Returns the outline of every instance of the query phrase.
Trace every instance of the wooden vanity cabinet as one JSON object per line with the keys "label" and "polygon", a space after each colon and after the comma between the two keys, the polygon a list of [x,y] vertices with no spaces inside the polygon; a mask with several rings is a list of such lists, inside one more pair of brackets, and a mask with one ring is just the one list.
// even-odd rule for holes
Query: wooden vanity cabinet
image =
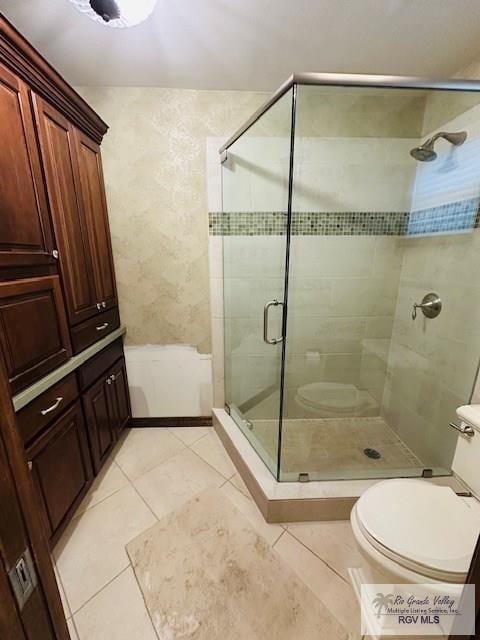
{"label": "wooden vanity cabinet", "polygon": [[112,412],[113,420],[113,427],[118,438],[125,427],[127,426],[131,416],[131,410],[125,361],[122,357],[111,369],[110,377],[112,384],[110,388],[111,402],[114,408]]}
{"label": "wooden vanity cabinet", "polygon": [[48,537],[52,545],[54,544],[83,498],[93,479],[92,469],[86,436],[84,419],[80,402],[78,400],[68,409],[26,451],[26,457],[34,479],[42,509]]}
{"label": "wooden vanity cabinet", "polygon": [[87,424],[88,434],[92,456],[93,465],[95,473],[99,472],[106,458],[115,444],[116,436],[113,426],[111,415],[109,387],[112,383],[106,375],[100,379],[87,391],[83,395],[83,403]]}
{"label": "wooden vanity cabinet", "polygon": [[84,389],[82,397],[94,469],[96,474],[100,470],[106,458],[130,420],[131,412],[127,376],[121,341],[116,341],[102,351],[79,369],[79,388]]}
{"label": "wooden vanity cabinet", "polygon": [[52,253],[54,249],[44,185],[29,100],[29,93],[27,85],[0,63],[0,260],[0,267],[3,275],[6,268],[31,266],[32,268],[56,263]]}
{"label": "wooden vanity cabinet", "polygon": [[77,370],[67,375],[17,412],[17,426],[24,445],[26,458],[37,490],[39,507],[50,544],[54,545],[72,517],[91,484],[114,447],[131,416],[127,377],[121,337],[91,358]]}

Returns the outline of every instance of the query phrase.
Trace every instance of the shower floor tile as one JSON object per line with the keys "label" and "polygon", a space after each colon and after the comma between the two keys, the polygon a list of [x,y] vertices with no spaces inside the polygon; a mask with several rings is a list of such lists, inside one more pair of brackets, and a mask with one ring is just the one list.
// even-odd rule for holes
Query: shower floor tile
{"label": "shower floor tile", "polygon": [[[282,472],[296,474],[304,472],[318,476],[333,474],[339,478],[343,473],[347,479],[367,472],[384,472],[387,477],[389,471],[423,467],[422,463],[381,417],[354,418],[290,419],[283,420],[282,442]],[[275,460],[278,432],[278,423],[274,420],[255,420],[252,436],[257,439],[270,456]],[[375,449],[380,455],[379,459],[368,458],[363,451],[367,448]]]}

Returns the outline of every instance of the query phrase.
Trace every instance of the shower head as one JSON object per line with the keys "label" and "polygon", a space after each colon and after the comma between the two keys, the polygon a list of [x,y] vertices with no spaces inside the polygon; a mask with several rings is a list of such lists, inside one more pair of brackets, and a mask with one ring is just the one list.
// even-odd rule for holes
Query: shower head
{"label": "shower head", "polygon": [[455,146],[461,145],[465,142],[468,132],[462,131],[452,133],[444,132],[440,132],[428,139],[421,145],[412,149],[409,154],[415,159],[422,162],[429,162],[434,160],[437,158],[437,154],[434,150],[434,146],[438,138],[443,138]]}

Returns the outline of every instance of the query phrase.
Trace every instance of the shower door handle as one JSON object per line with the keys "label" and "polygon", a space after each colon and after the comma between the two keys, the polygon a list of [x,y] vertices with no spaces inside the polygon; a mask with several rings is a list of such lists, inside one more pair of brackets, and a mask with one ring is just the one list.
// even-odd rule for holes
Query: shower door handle
{"label": "shower door handle", "polygon": [[268,338],[268,331],[269,313],[270,307],[275,306],[283,305],[284,303],[274,299],[265,304],[264,308],[263,321],[263,336],[264,342],[271,345],[275,345],[283,341],[283,336],[276,338]]}

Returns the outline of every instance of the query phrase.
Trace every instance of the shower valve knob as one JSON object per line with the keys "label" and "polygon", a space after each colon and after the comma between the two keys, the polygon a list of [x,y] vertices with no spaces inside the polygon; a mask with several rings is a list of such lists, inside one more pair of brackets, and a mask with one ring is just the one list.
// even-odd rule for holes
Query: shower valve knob
{"label": "shower valve knob", "polygon": [[412,311],[412,320],[415,320],[417,316],[417,309],[421,309],[421,310],[425,317],[429,318],[433,318],[437,317],[440,313],[442,309],[442,302],[440,298],[437,294],[433,293],[427,293],[424,297],[420,303],[414,303]]}

